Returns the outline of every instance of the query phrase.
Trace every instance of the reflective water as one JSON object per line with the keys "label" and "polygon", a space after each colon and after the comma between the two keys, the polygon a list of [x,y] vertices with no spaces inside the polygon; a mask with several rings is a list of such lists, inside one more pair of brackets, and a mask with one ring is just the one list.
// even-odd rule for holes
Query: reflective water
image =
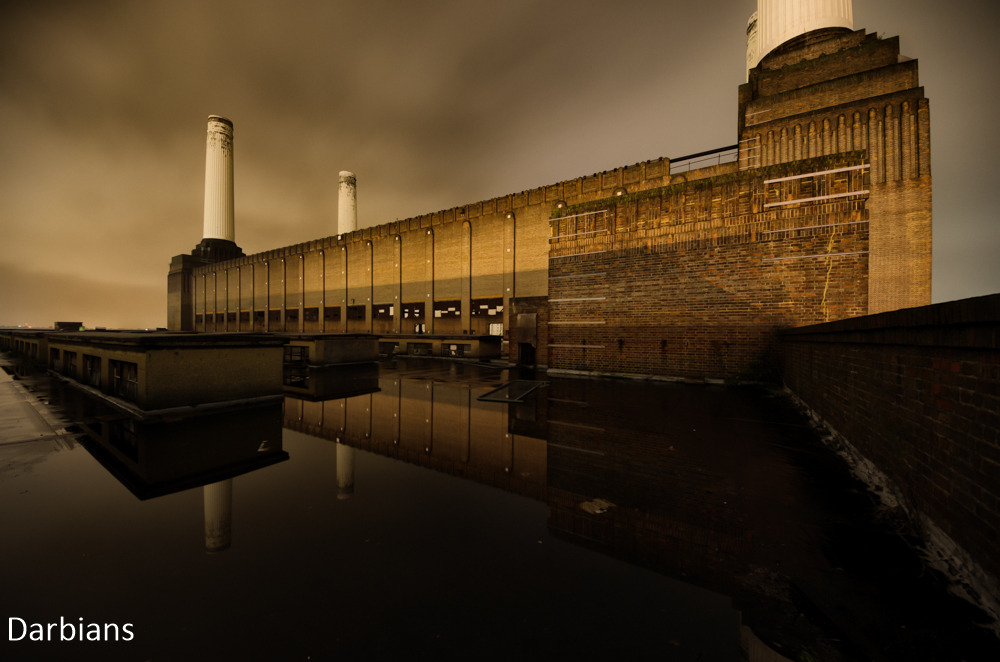
{"label": "reflective water", "polygon": [[[0,576],[7,636],[0,640],[2,659],[352,659],[376,656],[465,658],[647,656],[670,660],[740,660],[741,622],[792,659],[986,659],[996,641],[973,624],[977,614],[939,588],[890,521],[876,519],[872,502],[785,401],[758,390],[552,379],[468,364],[426,360],[290,375],[284,404],[216,415],[145,423],[127,419],[57,382],[26,380],[59,434],[0,444]],[[78,640],[91,624],[130,624],[131,640],[107,643]],[[53,624],[51,641],[31,641],[32,624]],[[58,641],[68,622],[76,641]]]}

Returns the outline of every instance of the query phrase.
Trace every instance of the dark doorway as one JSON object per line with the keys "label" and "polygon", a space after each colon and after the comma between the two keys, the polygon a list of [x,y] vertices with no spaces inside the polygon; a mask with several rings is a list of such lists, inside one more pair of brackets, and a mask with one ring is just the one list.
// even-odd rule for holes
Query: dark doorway
{"label": "dark doorway", "polygon": [[536,348],[530,343],[522,342],[518,344],[518,357],[517,364],[520,366],[534,366],[536,362]]}

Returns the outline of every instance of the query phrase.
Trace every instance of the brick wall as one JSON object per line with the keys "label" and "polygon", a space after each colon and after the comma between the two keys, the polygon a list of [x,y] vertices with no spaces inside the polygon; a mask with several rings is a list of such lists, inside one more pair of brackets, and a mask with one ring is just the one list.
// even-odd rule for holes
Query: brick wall
{"label": "brick wall", "polygon": [[995,553],[1000,545],[1000,294],[782,331],[781,339],[785,384],[893,481],[910,507],[926,515],[996,579],[1000,574],[1000,557]]}
{"label": "brick wall", "polygon": [[[606,198],[622,187],[634,192],[671,183],[669,159],[660,158],[421,216],[198,267],[192,270],[194,331],[249,331],[413,333],[413,323],[423,322],[428,333],[459,334],[489,333],[493,324],[502,324],[507,338],[513,325],[509,312],[514,298],[546,296],[548,284],[546,271],[550,214],[555,205],[576,204]],[[416,304],[423,304],[424,318],[402,318],[401,311]],[[434,316],[435,302],[446,302],[458,314]],[[325,320],[324,308],[339,308],[337,320]],[[694,172],[681,178],[701,176]],[[257,316],[264,321],[255,328]]]}
{"label": "brick wall", "polygon": [[[868,264],[867,168],[856,153],[726,174],[562,209],[552,221],[549,264],[548,366],[557,369],[650,374],[689,378],[729,378],[747,375],[768,361],[776,328],[862,315],[867,312]],[[834,198],[815,200],[816,194]]]}
{"label": "brick wall", "polygon": [[[414,323],[424,323],[426,332],[449,335],[492,333],[500,325],[516,356],[514,303],[520,301],[523,315],[535,315],[536,363],[562,369],[704,378],[744,377],[772,351],[775,329],[930,303],[931,205],[929,107],[918,82],[916,61],[899,58],[899,41],[846,30],[824,30],[804,35],[767,56],[739,90],[738,122],[740,145],[738,162],[672,174],[669,159],[658,159],[353,232],[193,269],[194,330],[412,333]],[[422,317],[401,319],[401,311],[420,311]]]}
{"label": "brick wall", "polygon": [[740,87],[740,164],[745,167],[763,166],[849,151],[864,151],[870,166],[871,261],[869,265],[869,312],[881,312],[930,303],[932,221],[931,214],[931,169],[929,104],[919,83],[917,61],[900,57],[899,38],[881,39],[860,31],[830,30],[804,35],[765,57],[760,66],[751,71],[748,83]]}

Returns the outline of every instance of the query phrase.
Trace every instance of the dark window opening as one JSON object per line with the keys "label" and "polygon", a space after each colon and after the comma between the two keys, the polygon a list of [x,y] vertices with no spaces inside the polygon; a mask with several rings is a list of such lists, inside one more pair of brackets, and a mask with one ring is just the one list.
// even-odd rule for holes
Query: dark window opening
{"label": "dark window opening", "polygon": [[84,379],[85,383],[95,387],[100,388],[101,384],[101,361],[100,357],[83,354]]}
{"label": "dark window opening", "polygon": [[307,346],[291,345],[286,345],[284,348],[284,355],[283,359],[285,364],[304,364],[308,363],[309,357],[309,349]]}
{"label": "dark window opening", "polygon": [[110,386],[112,394],[127,400],[136,401],[138,392],[138,369],[136,363],[114,360],[109,360],[111,382]]}
{"label": "dark window opening", "polygon": [[341,317],[341,309],[338,305],[333,307],[324,307],[324,320],[329,322],[330,321],[336,322],[340,321]]}
{"label": "dark window opening", "polygon": [[317,322],[319,319],[319,309],[316,307],[309,308],[305,308],[303,312],[303,317],[304,321],[309,322]]}
{"label": "dark window opening", "polygon": [[285,313],[285,318],[287,322],[297,322],[299,316],[298,309],[287,309]]}
{"label": "dark window opening", "polygon": [[390,304],[379,304],[374,307],[373,312],[373,319],[378,320],[384,320],[391,321],[394,316],[394,305]]}
{"label": "dark window opening", "polygon": [[408,348],[409,354],[419,356],[429,356],[432,354],[433,346],[431,343],[409,343]]}
{"label": "dark window opening", "polygon": [[360,320],[362,321],[366,319],[365,305],[349,305],[347,308],[347,320]]}
{"label": "dark window opening", "polygon": [[403,303],[401,307],[402,315],[402,319],[407,320],[419,321],[424,319],[425,313],[425,306],[424,302],[413,302],[411,303]]}
{"label": "dark window opening", "polygon": [[434,318],[461,318],[461,301],[457,300],[448,300],[446,301],[434,301]]}
{"label": "dark window opening", "polygon": [[474,317],[487,316],[491,317],[498,316],[502,316],[503,310],[503,300],[500,296],[496,298],[485,298],[472,300],[470,314]]}
{"label": "dark window opening", "polygon": [[77,369],[77,356],[76,352],[65,351],[63,355],[63,371],[64,373],[75,377]]}

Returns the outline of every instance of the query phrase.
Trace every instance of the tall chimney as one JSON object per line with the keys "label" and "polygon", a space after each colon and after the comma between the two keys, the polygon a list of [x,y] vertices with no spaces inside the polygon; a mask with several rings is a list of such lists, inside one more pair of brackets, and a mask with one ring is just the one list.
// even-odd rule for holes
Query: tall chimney
{"label": "tall chimney", "polygon": [[337,234],[342,235],[355,231],[357,227],[356,175],[352,172],[342,170],[339,174],[339,189]]}
{"label": "tall chimney", "polygon": [[206,157],[203,239],[221,239],[235,243],[233,167],[233,124],[231,120],[217,115],[210,115],[208,121]]}
{"label": "tall chimney", "polygon": [[853,9],[852,0],[758,0],[757,23],[757,44],[756,61],[748,63],[748,68],[753,68],[770,52],[788,40],[811,31],[823,28],[843,28],[853,30]]}

